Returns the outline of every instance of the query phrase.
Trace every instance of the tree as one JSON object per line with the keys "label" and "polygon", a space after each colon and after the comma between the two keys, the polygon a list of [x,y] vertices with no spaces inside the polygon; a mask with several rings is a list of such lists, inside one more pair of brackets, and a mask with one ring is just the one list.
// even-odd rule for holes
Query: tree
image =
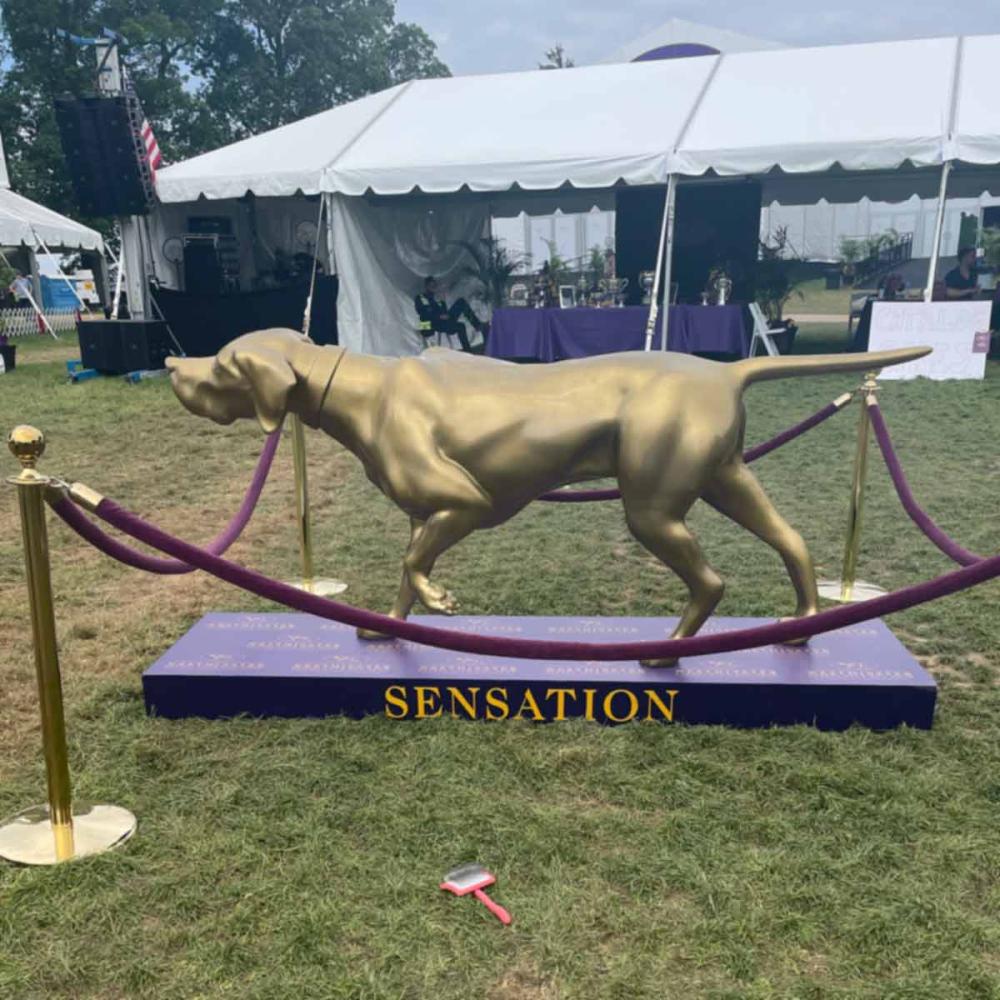
{"label": "tree", "polygon": [[230,140],[290,122],[409,79],[449,75],[447,67],[436,58],[434,42],[417,25],[394,22],[394,3],[389,0],[223,0],[211,38],[196,69],[206,82],[205,99],[212,117]]}
{"label": "tree", "polygon": [[555,46],[544,53],[547,63],[539,63],[539,68],[545,70],[571,68],[575,66],[575,62],[566,56],[562,44],[556,44]]}
{"label": "tree", "polygon": [[57,210],[73,214],[71,182],[63,158],[52,106],[57,95],[90,93],[96,88],[94,49],[81,49],[56,33],[61,28],[86,38],[108,26],[127,38],[122,52],[167,163],[181,159],[415,77],[448,75],[448,68],[438,60],[434,43],[417,25],[396,22],[394,0],[0,0],[0,120],[15,189]]}

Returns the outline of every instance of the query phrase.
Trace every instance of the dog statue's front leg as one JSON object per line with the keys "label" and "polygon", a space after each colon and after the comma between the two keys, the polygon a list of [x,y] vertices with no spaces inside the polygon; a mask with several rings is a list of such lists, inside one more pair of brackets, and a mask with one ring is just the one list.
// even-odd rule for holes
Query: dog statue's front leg
{"label": "dog statue's front leg", "polygon": [[[405,621],[418,597],[410,582],[410,577],[404,565],[400,587],[395,603],[389,613],[390,617]],[[372,629],[357,628],[358,638],[366,640],[380,640],[392,638],[386,634]],[[411,551],[424,525],[424,521],[411,517],[411,534],[407,554]]]}
{"label": "dog statue's front leg", "polygon": [[[451,592],[431,581],[429,577],[437,558],[449,548],[465,537],[481,523],[481,517],[471,510],[438,511],[424,522],[411,518],[411,540],[404,558],[403,574],[397,599],[389,615],[395,618],[406,619],[417,599],[429,610],[445,614],[455,614],[459,609],[458,601]],[[358,629],[358,637],[364,639],[386,639],[386,634],[371,630]]]}
{"label": "dog statue's front leg", "polygon": [[429,610],[447,614],[455,614],[459,608],[456,598],[446,589],[432,582],[429,577],[436,560],[448,549],[465,537],[481,523],[481,516],[471,509],[458,509],[437,512],[429,518],[413,540],[404,559],[404,572],[408,576],[410,585],[423,605]]}

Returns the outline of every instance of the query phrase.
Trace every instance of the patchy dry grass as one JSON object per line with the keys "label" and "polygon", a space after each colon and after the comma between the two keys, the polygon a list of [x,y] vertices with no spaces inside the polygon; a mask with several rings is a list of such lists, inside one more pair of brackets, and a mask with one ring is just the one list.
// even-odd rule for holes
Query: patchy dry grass
{"label": "patchy dry grass", "polygon": [[[933,732],[821,734],[804,728],[758,732],[636,725],[612,730],[583,724],[490,726],[441,720],[403,726],[382,720],[168,722],[144,717],[140,672],[207,610],[263,608],[262,602],[200,575],[155,580],[106,561],[53,520],[50,531],[75,783],[79,796],[129,805],[141,817],[138,837],[122,852],[58,870],[0,869],[0,996],[14,998],[503,998],[951,998],[1000,996],[1000,777],[1000,623],[996,584],[894,617],[890,623],[940,680],[939,718]],[[63,362],[38,344],[0,384],[0,427],[31,421],[50,437],[45,469],[87,482],[189,539],[208,539],[236,508],[263,441],[251,424],[220,428],[184,414],[164,382],[64,384]],[[503,528],[471,539],[443,559],[439,571],[471,614],[658,614],[677,609],[681,588],[630,540],[616,505],[538,506]],[[971,549],[996,551],[1000,373],[993,364],[984,384],[886,385],[883,407],[916,492],[937,520]],[[309,436],[319,566],[349,581],[351,601],[384,608],[393,595],[406,528],[403,518],[367,484],[354,460],[328,439]],[[11,494],[0,506],[0,814],[44,798],[19,536]],[[841,416],[760,463],[757,471],[785,514],[804,531],[822,571],[835,575],[841,553],[854,417]],[[778,614],[793,598],[775,555],[706,509],[692,519],[713,562],[729,583],[723,614]],[[949,566],[904,519],[883,469],[872,463],[862,574],[891,588],[936,574]],[[232,555],[275,576],[294,574],[296,563],[289,448],[283,445],[257,515]],[[839,394],[851,382],[832,377],[770,384],[752,390],[750,440],[761,440]],[[496,894],[516,917],[506,932],[480,906],[436,891],[443,870],[473,856],[493,865],[502,878]]]}

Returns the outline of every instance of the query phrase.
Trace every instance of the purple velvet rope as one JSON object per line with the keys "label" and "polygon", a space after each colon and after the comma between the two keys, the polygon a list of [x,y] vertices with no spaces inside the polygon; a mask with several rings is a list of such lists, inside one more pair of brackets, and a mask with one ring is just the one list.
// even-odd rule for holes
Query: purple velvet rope
{"label": "purple velvet rope", "polygon": [[983,558],[965,549],[950,538],[917,503],[907,481],[898,458],[894,450],[888,430],[879,406],[873,403],[868,407],[874,433],[898,496],[905,511],[925,536],[946,555],[959,565],[970,566],[979,563]]}
{"label": "purple velvet rope", "polygon": [[[841,410],[843,408],[831,402],[808,418],[780,433],[771,439],[744,451],[743,462],[750,463],[766,455],[800,436]],[[545,502],[558,503],[609,501],[621,498],[619,489],[610,488],[594,490],[557,490],[542,495],[538,499]]]}
{"label": "purple velvet rope", "polygon": [[[96,548],[115,559],[134,568],[161,575],[174,575],[192,572],[196,567],[182,561],[155,557],[137,550],[106,534],[95,524],[71,501],[54,504],[53,509],[65,523]],[[205,550],[217,556],[225,553],[240,536],[253,514],[267,479],[280,438],[280,432],[275,432],[268,437],[242,504],[226,528],[205,546]]]}
{"label": "purple velvet rope", "polygon": [[755,446],[744,452],[743,459],[745,463],[751,463],[777,449],[805,433],[840,411],[843,408],[831,402],[808,418],[780,433],[771,439]]}
{"label": "purple velvet rope", "polygon": [[[906,609],[963,590],[1000,575],[1000,554],[936,578],[865,602],[842,605],[807,618],[790,619],[768,625],[673,640],[633,642],[589,643],[482,636],[400,620],[324,598],[273,580],[174,537],[105,499],[95,513],[109,524],[141,542],[259,596],[315,616],[392,635],[397,638],[456,651],[495,656],[553,660],[594,660],[605,661],[666,658],[720,653],[800,639]],[[72,503],[64,496],[55,506]]]}

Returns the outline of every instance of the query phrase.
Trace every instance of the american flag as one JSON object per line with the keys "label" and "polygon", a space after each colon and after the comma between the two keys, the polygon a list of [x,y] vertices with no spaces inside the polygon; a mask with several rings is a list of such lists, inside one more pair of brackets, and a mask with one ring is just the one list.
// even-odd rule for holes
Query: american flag
{"label": "american flag", "polygon": [[156,177],[156,172],[162,163],[162,156],[156,139],[151,126],[144,116],[140,131],[143,144],[145,151],[145,156],[150,168],[154,181]]}

